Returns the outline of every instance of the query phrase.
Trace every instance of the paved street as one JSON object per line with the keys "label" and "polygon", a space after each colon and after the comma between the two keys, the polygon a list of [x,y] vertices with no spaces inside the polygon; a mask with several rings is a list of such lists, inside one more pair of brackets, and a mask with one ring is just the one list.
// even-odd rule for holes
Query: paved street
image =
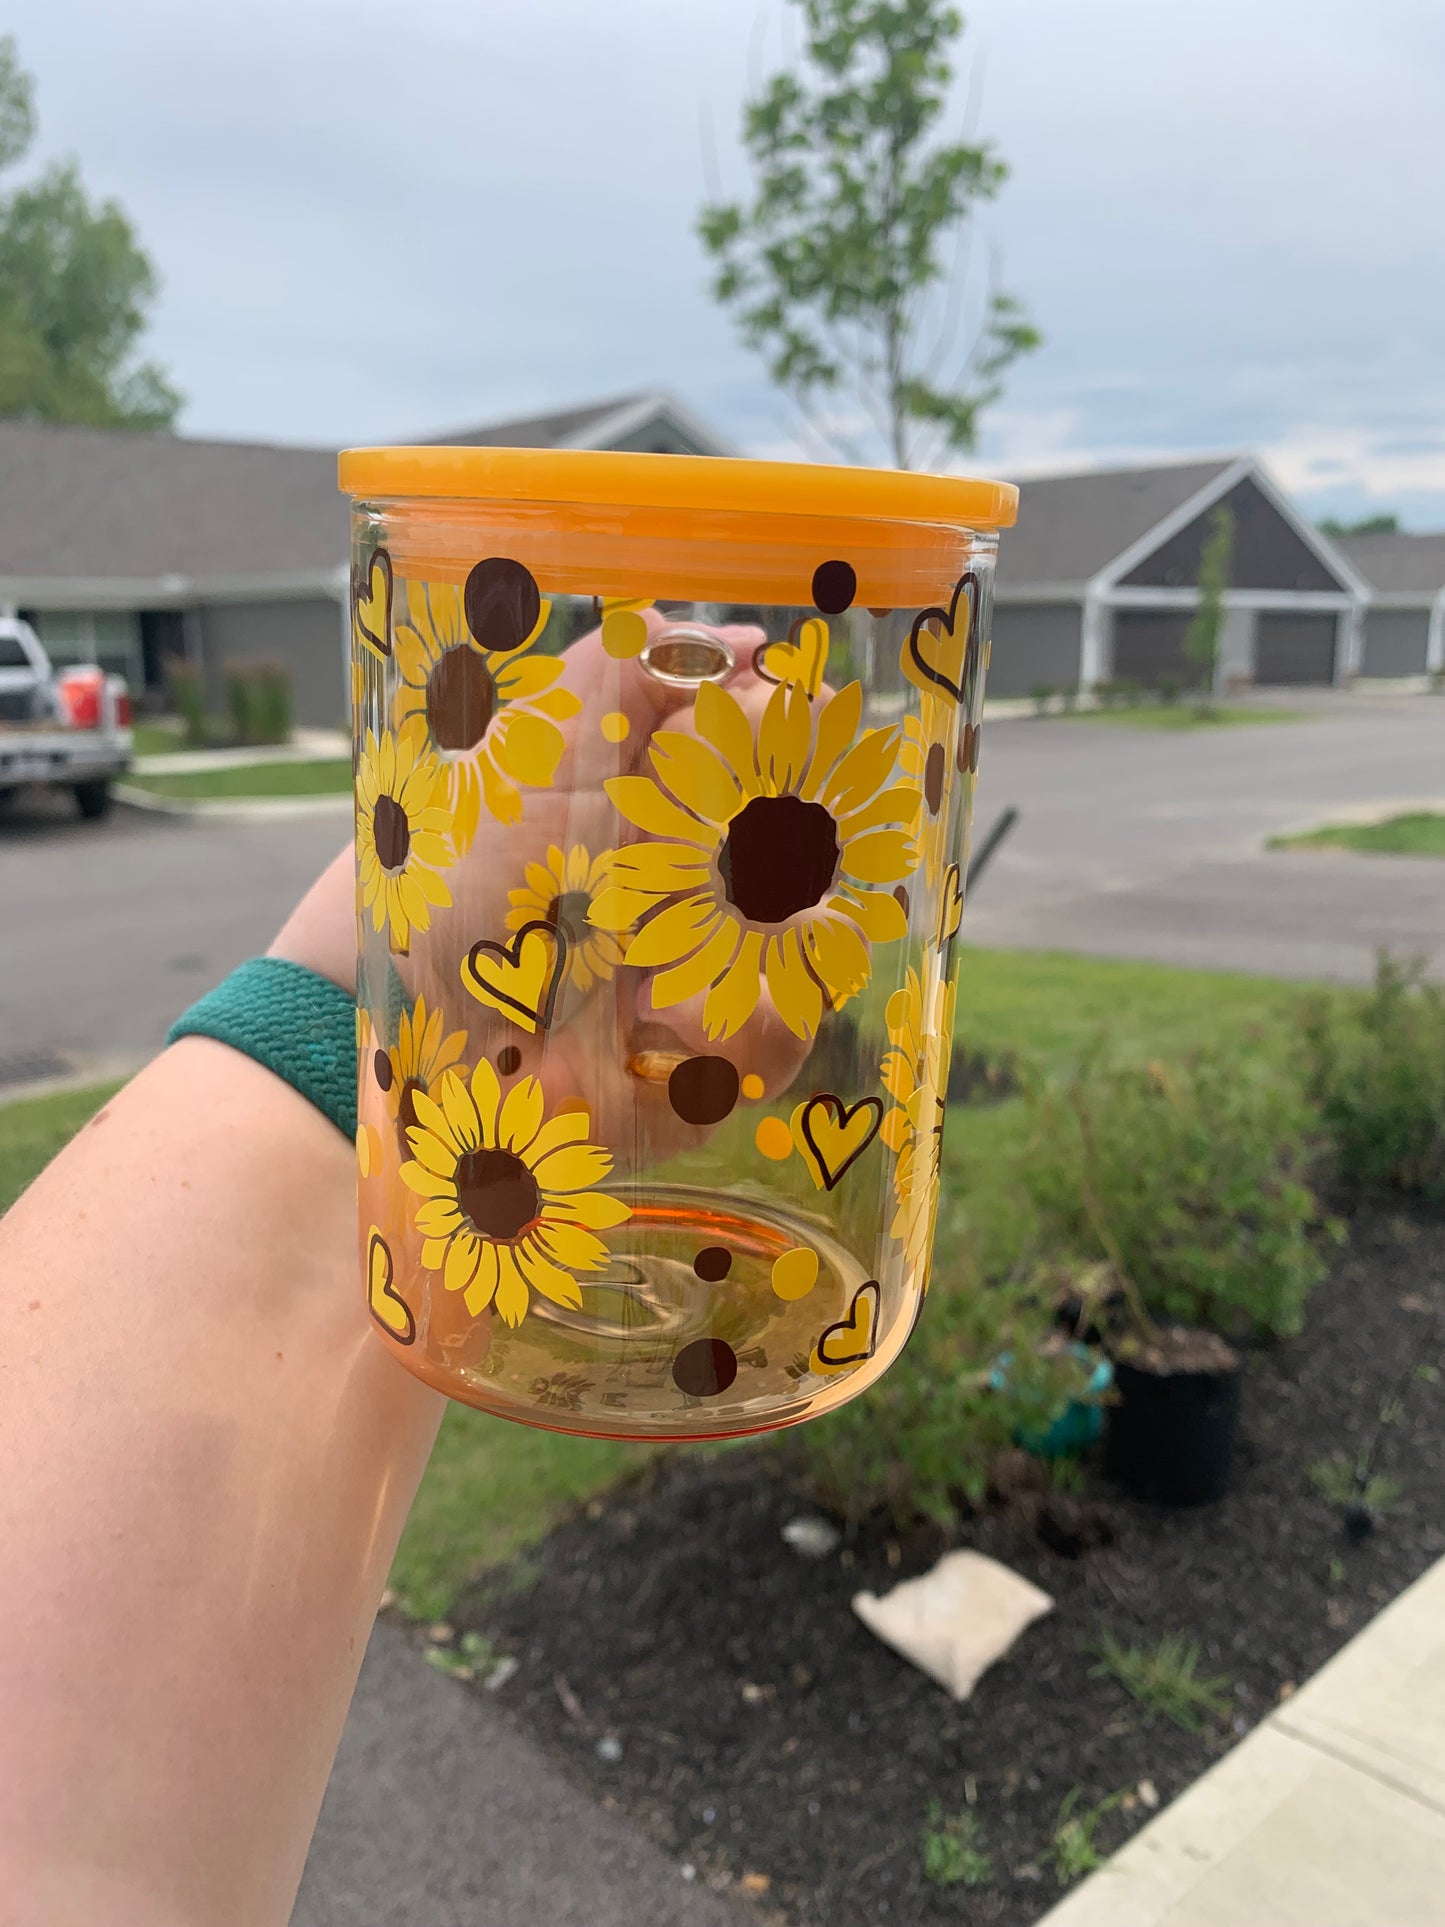
{"label": "paved street", "polygon": [[[1049,947],[1303,977],[1364,981],[1378,943],[1427,953],[1445,968],[1445,865],[1419,859],[1262,850],[1267,834],[1362,810],[1445,799],[1445,700],[1303,693],[1295,700],[1319,720],[1176,735],[1059,719],[994,720],[986,732],[979,806],[980,829],[1008,802],[1023,815],[969,907],[964,928],[971,941],[998,946]],[[0,882],[6,911],[0,935],[0,1057],[49,1048],[83,1061],[144,1056],[158,1047],[174,1014],[239,960],[263,947],[297,896],[346,833],[341,814],[270,821],[185,821],[121,809],[103,825],[81,824],[62,802],[0,815]]]}

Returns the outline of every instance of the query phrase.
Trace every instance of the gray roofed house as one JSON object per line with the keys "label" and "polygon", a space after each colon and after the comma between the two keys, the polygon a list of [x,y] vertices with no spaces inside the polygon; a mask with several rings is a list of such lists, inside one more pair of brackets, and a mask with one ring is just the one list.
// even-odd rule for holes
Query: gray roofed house
{"label": "gray roofed house", "polygon": [[1249,683],[1338,683],[1359,669],[1362,612],[1369,597],[1368,583],[1346,556],[1295,509],[1255,457],[1241,455],[1021,480],[1018,526],[1001,539],[989,687],[994,695],[1018,696],[1040,689],[1089,689],[1104,681],[1189,685],[1199,674],[1184,652],[1184,638],[1196,605],[1200,555],[1215,508],[1228,505],[1236,524],[1231,588],[1226,595],[1218,680],[1222,688]]}
{"label": "gray roofed house", "polygon": [[1384,677],[1404,677],[1445,672],[1445,534],[1384,533],[1337,537],[1337,546],[1370,585],[1370,604],[1365,614],[1362,675]]}
{"label": "gray roofed house", "polygon": [[[163,698],[167,662],[183,657],[201,665],[212,705],[221,705],[223,664],[233,660],[280,659],[291,670],[298,723],[335,726],[346,716],[350,511],[336,484],[336,451],[34,423],[0,421],[0,611],[18,612],[32,622],[57,664],[94,659],[126,675],[133,688]],[[638,449],[666,453],[727,453],[726,445],[664,392],[648,392],[549,415],[477,427],[432,440],[476,445]]]}

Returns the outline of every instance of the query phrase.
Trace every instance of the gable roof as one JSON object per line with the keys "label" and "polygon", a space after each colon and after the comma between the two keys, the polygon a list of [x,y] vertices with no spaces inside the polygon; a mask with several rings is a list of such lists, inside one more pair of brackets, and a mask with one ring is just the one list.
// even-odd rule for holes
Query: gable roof
{"label": "gable roof", "polygon": [[631,395],[545,414],[510,418],[500,422],[463,428],[424,438],[427,444],[442,446],[480,446],[538,448],[565,448],[586,446],[590,431],[620,409],[633,407],[641,397]]}
{"label": "gable roof", "polygon": [[1423,603],[1445,588],[1445,532],[1424,534],[1386,533],[1334,537],[1334,543],[1374,589],[1388,595],[1415,594]]}
{"label": "gable roof", "polygon": [[640,392],[552,413],[522,417],[457,430],[425,438],[432,445],[582,449],[650,448],[661,439],[671,452],[723,455],[732,452],[717,434],[688,412],[676,398],[661,390]]}
{"label": "gable roof", "polygon": [[1241,462],[1237,455],[1192,462],[1041,477],[1020,481],[1018,524],[999,543],[999,582],[1006,587],[1079,584],[1089,580]]}
{"label": "gable roof", "polygon": [[198,579],[295,576],[343,569],[349,551],[348,506],[337,492],[334,450],[214,441],[134,431],[0,421],[0,581],[22,584],[30,580],[162,582],[167,577]]}

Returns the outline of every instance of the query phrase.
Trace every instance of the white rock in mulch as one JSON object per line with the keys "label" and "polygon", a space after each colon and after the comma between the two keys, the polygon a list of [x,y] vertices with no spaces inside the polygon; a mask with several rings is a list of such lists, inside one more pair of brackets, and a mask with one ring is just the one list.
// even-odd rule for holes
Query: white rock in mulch
{"label": "white rock in mulch", "polygon": [[840,1533],[831,1522],[817,1515],[801,1515],[786,1522],[781,1531],[781,1536],[790,1547],[804,1557],[815,1558],[827,1557],[840,1543]]}
{"label": "white rock in mulch", "polygon": [[956,1551],[943,1556],[929,1573],[901,1583],[881,1598],[868,1591],[853,1596],[853,1611],[874,1634],[948,1690],[958,1702],[966,1699],[986,1668],[1007,1653],[1024,1629],[1054,1606],[1051,1597],[992,1558],[973,1551]]}

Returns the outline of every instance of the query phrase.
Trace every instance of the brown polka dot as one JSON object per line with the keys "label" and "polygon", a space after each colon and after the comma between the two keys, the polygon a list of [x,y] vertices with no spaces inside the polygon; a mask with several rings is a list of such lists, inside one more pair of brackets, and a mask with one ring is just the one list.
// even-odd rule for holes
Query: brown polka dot
{"label": "brown polka dot", "polygon": [[675,1384],[686,1395],[697,1397],[716,1396],[730,1387],[737,1376],[738,1362],[733,1348],[721,1339],[703,1338],[691,1342],[678,1353],[673,1362],[672,1373]]}
{"label": "brown polka dot", "polygon": [[427,677],[425,701],[428,724],[437,746],[443,750],[464,751],[472,749],[483,737],[492,719],[496,704],[495,684],[483,658],[467,644],[445,650]]}
{"label": "brown polka dot", "polygon": [[668,1094],[672,1109],[684,1122],[704,1126],[718,1123],[732,1111],[738,1100],[740,1086],[738,1072],[730,1060],[717,1056],[694,1056],[675,1066],[668,1079]]}
{"label": "brown polka dot", "polygon": [[732,1257],[727,1248],[715,1245],[704,1248],[697,1253],[693,1262],[693,1268],[697,1276],[705,1282],[719,1282],[727,1277],[731,1269]]}
{"label": "brown polka dot", "polygon": [[819,565],[812,578],[812,597],[814,606],[827,615],[840,614],[851,606],[857,591],[857,581],[854,569],[844,560],[830,560]]}
{"label": "brown polka dot", "polygon": [[923,781],[924,799],[930,815],[937,816],[942,798],[946,768],[946,749],[940,741],[930,744],[926,760]]}
{"label": "brown polka dot", "polygon": [[392,1063],[387,1052],[379,1048],[374,1053],[373,1064],[375,1079],[382,1092],[390,1091],[394,1080]]}
{"label": "brown polka dot", "polygon": [[961,774],[976,774],[979,755],[980,727],[970,722],[961,731],[957,755],[957,766]]}
{"label": "brown polka dot", "polygon": [[512,559],[491,557],[476,564],[468,575],[464,591],[464,608],[469,631],[483,649],[504,654],[522,646],[535,629],[541,613],[540,590],[529,570]]}
{"label": "brown polka dot", "polygon": [[906,917],[910,914],[910,897],[906,886],[900,883],[896,885],[892,893]]}
{"label": "brown polka dot", "polygon": [[498,1070],[503,1076],[511,1076],[519,1069],[522,1059],[522,1054],[520,1048],[510,1043],[498,1051],[495,1062]]}

